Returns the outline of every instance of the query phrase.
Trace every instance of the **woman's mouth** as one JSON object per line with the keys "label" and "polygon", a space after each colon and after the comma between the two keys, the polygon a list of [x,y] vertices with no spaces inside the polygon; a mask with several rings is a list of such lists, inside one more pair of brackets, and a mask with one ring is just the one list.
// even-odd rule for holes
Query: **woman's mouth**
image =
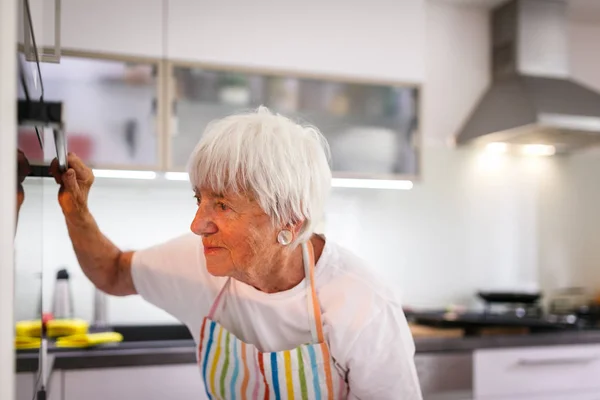
{"label": "woman's mouth", "polygon": [[207,255],[212,255],[220,251],[221,250],[223,250],[223,248],[219,247],[213,247],[207,246],[209,247],[204,247],[204,254]]}

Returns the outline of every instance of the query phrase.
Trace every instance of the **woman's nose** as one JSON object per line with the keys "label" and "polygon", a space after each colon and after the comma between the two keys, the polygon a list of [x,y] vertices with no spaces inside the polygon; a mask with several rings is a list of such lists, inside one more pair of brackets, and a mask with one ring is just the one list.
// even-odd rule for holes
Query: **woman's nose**
{"label": "woman's nose", "polygon": [[199,206],[190,227],[191,231],[196,234],[200,236],[207,236],[216,233],[218,229],[216,225],[212,220],[209,213],[204,210],[202,206]]}

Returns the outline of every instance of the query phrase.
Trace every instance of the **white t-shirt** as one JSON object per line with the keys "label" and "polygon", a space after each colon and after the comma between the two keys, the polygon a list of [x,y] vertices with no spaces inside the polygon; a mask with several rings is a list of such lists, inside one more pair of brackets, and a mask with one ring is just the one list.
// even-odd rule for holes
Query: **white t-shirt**
{"label": "white t-shirt", "polygon": [[[422,398],[414,363],[414,342],[400,304],[391,289],[373,275],[360,258],[327,239],[322,254],[315,267],[315,285],[321,310],[325,337],[335,361],[348,372],[349,399],[389,399],[418,400]],[[171,314],[188,326],[197,343],[202,322],[227,278],[211,276],[206,269],[201,237],[188,234],[159,245],[134,253],[132,264],[133,281],[138,293],[146,300]],[[227,307],[220,307],[214,318],[242,341],[255,345],[260,351],[267,352],[287,350],[311,341],[305,281],[287,291],[269,294],[233,279],[223,299]]]}

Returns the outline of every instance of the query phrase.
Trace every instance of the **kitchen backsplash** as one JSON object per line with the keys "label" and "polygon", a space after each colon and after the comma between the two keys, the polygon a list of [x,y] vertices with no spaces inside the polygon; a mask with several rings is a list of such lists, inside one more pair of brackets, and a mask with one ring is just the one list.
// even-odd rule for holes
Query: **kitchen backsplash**
{"label": "kitchen backsplash", "polygon": [[[600,180],[593,178],[600,169],[600,156],[594,153],[575,157],[525,158],[492,155],[469,149],[452,149],[441,147],[426,147],[423,152],[423,175],[411,191],[334,188],[322,228],[329,239],[339,242],[367,260],[375,272],[382,275],[397,288],[406,306],[427,307],[442,307],[452,303],[473,304],[475,290],[482,288],[535,288],[550,289],[565,285],[586,283],[600,287],[600,273],[596,267],[600,261],[600,247],[596,243],[599,231]],[[66,267],[71,273],[76,315],[89,319],[92,315],[93,288],[78,266],[56,198],[57,187],[52,180],[26,182],[27,198],[21,213],[16,240],[16,315],[18,319],[32,318],[38,309],[40,260],[43,264],[44,309],[49,310],[56,271]],[[187,231],[196,208],[188,182],[114,180],[98,179],[90,195],[90,207],[104,233],[122,249],[136,249],[155,244]],[[109,319],[115,323],[165,323],[175,321],[171,316],[146,303],[137,296],[109,299]]]}

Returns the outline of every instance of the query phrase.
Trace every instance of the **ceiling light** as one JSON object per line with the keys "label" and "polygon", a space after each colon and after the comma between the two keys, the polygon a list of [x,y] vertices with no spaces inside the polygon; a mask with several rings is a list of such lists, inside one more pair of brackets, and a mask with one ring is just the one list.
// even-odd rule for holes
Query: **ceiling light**
{"label": "ceiling light", "polygon": [[522,146],[521,150],[522,154],[530,156],[548,156],[555,155],[556,151],[555,147],[551,145],[537,144],[531,144]]}
{"label": "ceiling light", "polygon": [[493,142],[486,145],[486,151],[490,152],[491,153],[498,153],[496,154],[502,153],[506,153],[508,150],[508,145],[507,143],[499,142]]}

